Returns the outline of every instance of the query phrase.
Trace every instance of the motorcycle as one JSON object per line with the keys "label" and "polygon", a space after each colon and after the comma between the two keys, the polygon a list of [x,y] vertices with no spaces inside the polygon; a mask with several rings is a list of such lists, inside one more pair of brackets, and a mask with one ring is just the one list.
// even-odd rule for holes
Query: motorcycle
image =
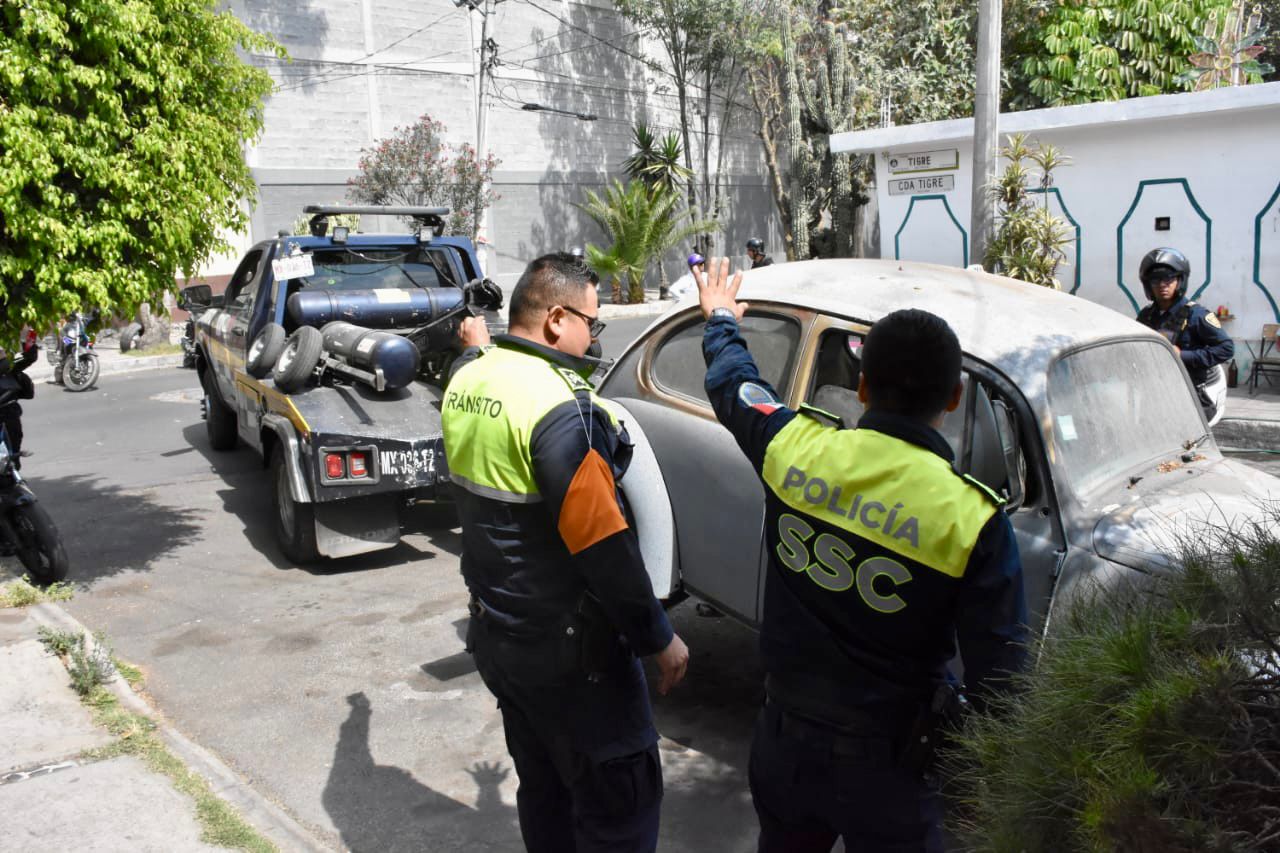
{"label": "motorcycle", "polygon": [[[69,561],[54,523],[16,467],[5,430],[0,426],[0,550],[17,556],[34,582],[46,584],[64,580],[69,572]],[[12,392],[0,393],[0,403],[7,402]]]}
{"label": "motorcycle", "polygon": [[64,385],[68,390],[78,392],[86,390],[95,384],[100,374],[100,365],[93,341],[86,331],[89,318],[75,311],[70,317],[54,345],[47,348],[48,358],[54,366],[55,383]]}

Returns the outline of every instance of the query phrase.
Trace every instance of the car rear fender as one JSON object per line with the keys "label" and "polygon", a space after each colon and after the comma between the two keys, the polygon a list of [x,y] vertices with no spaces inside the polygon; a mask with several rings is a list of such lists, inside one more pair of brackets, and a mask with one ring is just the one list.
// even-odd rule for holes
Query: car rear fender
{"label": "car rear fender", "polygon": [[655,455],[639,422],[617,400],[601,400],[624,424],[634,445],[632,460],[619,485],[634,518],[641,551],[656,597],[666,599],[680,588],[676,549],[675,521],[665,481]]}
{"label": "car rear fender", "polygon": [[291,423],[281,415],[269,413],[264,415],[261,422],[263,455],[264,460],[270,460],[270,446],[273,441],[281,443],[284,448],[284,455],[292,497],[296,503],[312,503],[312,498],[305,477],[300,459],[300,448],[296,433]]}

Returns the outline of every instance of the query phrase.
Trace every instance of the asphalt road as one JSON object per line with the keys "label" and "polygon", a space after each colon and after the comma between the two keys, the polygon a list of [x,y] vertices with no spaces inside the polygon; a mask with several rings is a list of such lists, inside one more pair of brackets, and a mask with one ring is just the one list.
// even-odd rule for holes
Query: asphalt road
{"label": "asphalt road", "polygon": [[[214,453],[206,440],[194,372],[171,368],[100,379],[97,389],[76,395],[42,383],[26,408],[26,475],[56,520],[69,552],[77,593],[66,608],[144,670],[151,700],[176,727],[208,749],[333,846],[362,850],[521,850],[514,801],[516,780],[504,745],[499,715],[462,648],[467,600],[458,569],[459,535],[448,512],[416,511],[402,545],[392,550],[309,569],[294,568],[274,548],[267,478],[252,450]],[[755,825],[745,775],[752,720],[762,694],[753,634],[727,619],[699,617],[691,603],[674,609],[673,620],[693,652],[688,681],[670,697],[654,699],[663,748],[666,788],[661,848],[665,851],[754,850]],[[650,320],[613,320],[605,334],[606,354],[613,355]],[[0,572],[20,572],[11,559]]]}

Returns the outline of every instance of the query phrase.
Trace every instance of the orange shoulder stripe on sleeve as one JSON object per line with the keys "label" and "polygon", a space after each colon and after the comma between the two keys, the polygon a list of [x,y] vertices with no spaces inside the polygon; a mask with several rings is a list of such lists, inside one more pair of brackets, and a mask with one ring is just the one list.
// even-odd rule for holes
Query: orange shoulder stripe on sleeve
{"label": "orange shoulder stripe on sleeve", "polygon": [[612,471],[601,455],[593,448],[588,451],[573,478],[560,508],[558,530],[570,553],[577,554],[608,537],[629,527],[618,505]]}

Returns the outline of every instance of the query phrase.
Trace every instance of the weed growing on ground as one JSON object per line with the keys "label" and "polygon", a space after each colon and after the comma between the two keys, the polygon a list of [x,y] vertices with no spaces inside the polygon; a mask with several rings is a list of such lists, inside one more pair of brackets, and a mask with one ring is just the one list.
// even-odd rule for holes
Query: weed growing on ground
{"label": "weed growing on ground", "polygon": [[25,575],[21,579],[0,585],[0,609],[25,607],[48,601],[69,601],[75,592],[70,583],[56,582],[42,588],[31,583],[29,576]]}
{"label": "weed growing on ground", "polygon": [[73,688],[82,696],[86,696],[95,688],[110,681],[116,675],[109,646],[104,642],[101,636],[95,635],[95,641],[90,648],[82,636],[71,650],[67,662],[68,673],[71,677]]}
{"label": "weed growing on ground", "polygon": [[37,631],[39,639],[49,653],[62,658],[67,658],[75,648],[83,644],[83,636],[75,632],[54,629],[47,626],[40,626]]}
{"label": "weed growing on ground", "polygon": [[231,806],[214,794],[205,780],[190,770],[165,747],[156,732],[156,724],[147,717],[133,713],[121,707],[115,696],[101,686],[96,686],[84,698],[84,702],[91,708],[95,721],[117,738],[112,744],[83,753],[82,758],[89,761],[105,760],[123,755],[135,756],[144,762],[148,768],[169,778],[177,790],[192,798],[196,806],[197,818],[202,828],[201,840],[208,844],[255,853],[271,853],[278,849],[240,817]]}
{"label": "weed growing on ground", "polygon": [[144,678],[142,671],[137,667],[132,665],[113,655],[111,661],[119,675],[122,676],[129,685],[135,692],[141,689]]}

